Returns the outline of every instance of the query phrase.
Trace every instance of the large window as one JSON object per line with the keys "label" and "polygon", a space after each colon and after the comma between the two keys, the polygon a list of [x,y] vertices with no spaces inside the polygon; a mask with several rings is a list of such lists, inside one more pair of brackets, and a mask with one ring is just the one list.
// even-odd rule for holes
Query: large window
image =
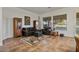
{"label": "large window", "polygon": [[53,16],[53,26],[55,30],[67,30],[67,15],[65,14],[63,15],[61,15]]}
{"label": "large window", "polygon": [[77,13],[76,16],[77,20],[76,18],[76,33],[79,34],[79,13]]}
{"label": "large window", "polygon": [[49,27],[51,27],[51,17],[43,17],[43,26],[44,28]]}

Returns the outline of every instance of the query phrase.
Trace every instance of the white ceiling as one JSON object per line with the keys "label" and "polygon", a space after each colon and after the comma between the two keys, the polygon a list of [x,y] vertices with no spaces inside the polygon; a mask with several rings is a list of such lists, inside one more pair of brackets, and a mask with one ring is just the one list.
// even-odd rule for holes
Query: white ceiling
{"label": "white ceiling", "polygon": [[19,7],[19,8],[29,11],[39,14],[47,13],[48,12],[56,10],[63,8],[64,7]]}

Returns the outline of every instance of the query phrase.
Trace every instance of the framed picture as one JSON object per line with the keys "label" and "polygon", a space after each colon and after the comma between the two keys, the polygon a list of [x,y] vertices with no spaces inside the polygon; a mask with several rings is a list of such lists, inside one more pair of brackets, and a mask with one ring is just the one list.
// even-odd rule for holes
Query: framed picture
{"label": "framed picture", "polygon": [[30,25],[30,17],[28,16],[24,16],[24,24],[26,25]]}

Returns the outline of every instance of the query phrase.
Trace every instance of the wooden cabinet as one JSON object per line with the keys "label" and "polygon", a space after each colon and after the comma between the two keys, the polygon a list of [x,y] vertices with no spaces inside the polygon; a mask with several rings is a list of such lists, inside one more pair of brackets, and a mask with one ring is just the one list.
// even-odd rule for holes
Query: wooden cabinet
{"label": "wooden cabinet", "polygon": [[13,28],[14,32],[12,33],[14,33],[14,37],[18,37],[22,35],[21,31],[22,27],[22,18],[13,18]]}
{"label": "wooden cabinet", "polygon": [[76,45],[76,52],[79,52],[79,37],[75,37]]}

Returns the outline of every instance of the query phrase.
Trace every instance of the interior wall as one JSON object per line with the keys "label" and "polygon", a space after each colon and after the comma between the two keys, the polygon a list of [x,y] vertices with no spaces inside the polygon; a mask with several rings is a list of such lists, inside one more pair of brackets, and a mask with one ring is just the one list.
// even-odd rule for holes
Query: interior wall
{"label": "interior wall", "polygon": [[[6,7],[4,8],[3,9],[3,33],[4,39],[11,37],[13,37],[13,17],[17,17],[22,18],[22,27],[26,27],[24,28],[29,27],[33,27],[33,20],[38,20],[38,14],[37,14],[27,11],[17,8],[12,7],[8,8],[10,7]],[[32,23],[28,26],[24,25],[24,16],[30,16],[31,20],[30,22]]]}
{"label": "interior wall", "polygon": [[[23,27],[32,27],[33,25],[33,20],[38,20],[38,16],[40,16],[40,22],[41,26],[40,24],[41,29],[43,29],[43,17],[46,17],[51,16],[52,18],[51,23],[52,25],[51,26],[53,30],[53,16],[58,15],[67,14],[67,31],[59,31],[60,33],[64,33],[66,37],[67,36],[74,37],[74,36],[76,33],[76,13],[79,12],[79,8],[74,8],[68,7],[70,8],[64,8],[52,11],[53,12],[50,12],[43,14],[40,15],[27,11],[17,8],[11,8],[13,7],[7,8],[8,7],[4,8],[3,9],[3,16],[2,14],[3,18],[3,35],[5,40],[7,37],[13,37],[13,29],[12,25],[13,27],[12,21],[13,23],[13,17],[18,17],[22,18],[22,21],[23,25],[22,23]],[[31,25],[29,26],[24,25],[24,16],[30,16],[31,18]],[[10,27],[9,25],[10,23]],[[7,20],[8,20],[8,21],[7,22]]]}
{"label": "interior wall", "polygon": [[2,38],[3,40],[2,31],[3,33],[2,28],[2,8],[0,6],[0,46],[2,46]]}
{"label": "interior wall", "polygon": [[[76,33],[75,34],[76,30],[76,12],[78,12],[79,10],[79,8],[76,8],[72,7],[74,8],[68,7],[70,8],[65,7],[67,8],[64,8],[50,12],[43,14],[42,13],[42,17],[46,17],[51,16],[52,18],[52,22],[51,20],[52,24],[53,25],[53,16],[60,15],[67,14],[67,31],[59,31],[60,33],[64,33],[66,37],[67,36],[74,37]],[[52,27],[53,30],[53,26],[52,26]],[[43,24],[42,25],[43,27]]]}

